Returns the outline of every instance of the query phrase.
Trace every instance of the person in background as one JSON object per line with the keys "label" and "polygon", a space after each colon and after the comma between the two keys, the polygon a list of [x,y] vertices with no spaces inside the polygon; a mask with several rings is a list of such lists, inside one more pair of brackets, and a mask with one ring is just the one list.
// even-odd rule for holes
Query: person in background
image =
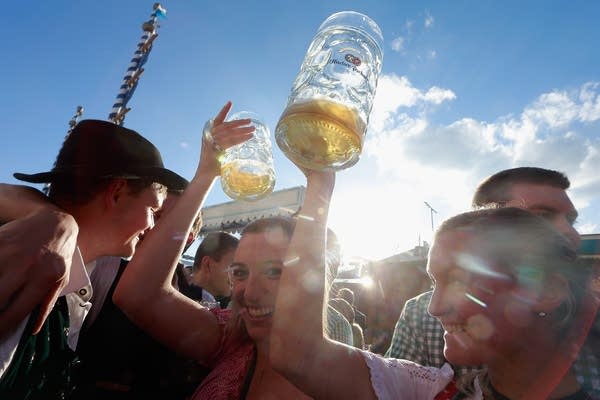
{"label": "person in background", "polygon": [[352,326],[353,338],[353,346],[362,349],[366,348],[365,338],[364,333],[363,327],[357,318],[362,319],[364,325],[366,322],[366,316],[356,308],[355,303],[355,299],[354,292],[350,288],[342,287],[337,290],[337,297],[346,301],[350,305],[352,310],[351,314],[353,318],[351,322]]}
{"label": "person in background", "polygon": [[228,274],[228,268],[233,260],[233,256],[238,244],[239,240],[234,236],[225,232],[213,232],[206,235],[199,246],[196,252],[192,269],[192,284],[203,289],[202,300],[207,301],[214,301],[218,302],[221,308],[227,308],[231,298],[231,287]]}
{"label": "person in background", "polygon": [[354,337],[352,325],[344,315],[344,314],[337,309],[331,302],[327,307],[326,312],[326,319],[325,332],[328,338],[350,346],[354,345]]}
{"label": "person in background", "polygon": [[354,310],[350,304],[344,299],[335,297],[337,298],[330,298],[328,306],[332,307],[342,314],[351,326],[352,332],[353,346],[361,349],[365,348],[365,344],[364,337],[362,330],[359,325],[355,322],[355,317]]}
{"label": "person in background", "polygon": [[367,341],[370,345],[370,351],[379,354],[384,354],[390,345],[396,322],[406,301],[413,297],[425,292],[431,288],[431,282],[425,271],[426,261],[424,256],[418,260],[407,261],[394,256],[372,263],[373,279],[375,283],[373,290],[367,292],[369,303],[367,310],[367,323],[369,328],[367,332]]}
{"label": "person in background", "polygon": [[[354,341],[354,336],[351,322],[332,304],[328,304],[325,317],[326,318],[325,333],[331,339],[348,345],[353,347]],[[334,282],[337,276],[342,257],[341,247],[335,233],[332,229],[327,228],[327,273],[328,285],[330,288],[330,295],[332,298],[335,291]]]}
{"label": "person in background", "polygon": [[356,323],[358,323],[362,330],[366,329],[366,319],[367,319],[366,315],[357,308],[355,298],[356,297],[354,292],[352,289],[345,287],[340,287],[337,292],[337,297],[341,298],[349,302],[352,306],[354,310],[355,314],[355,319]]}
{"label": "person in background", "polygon": [[[183,294],[188,297],[195,300],[201,300],[202,296],[202,289],[191,282],[191,267],[186,267],[181,260],[178,264],[174,275],[172,284],[176,288]],[[191,245],[196,239],[200,231],[202,223],[202,216],[200,213],[195,219],[188,237],[188,241],[182,253],[185,254]],[[180,191],[176,195],[178,200],[181,193]]]}

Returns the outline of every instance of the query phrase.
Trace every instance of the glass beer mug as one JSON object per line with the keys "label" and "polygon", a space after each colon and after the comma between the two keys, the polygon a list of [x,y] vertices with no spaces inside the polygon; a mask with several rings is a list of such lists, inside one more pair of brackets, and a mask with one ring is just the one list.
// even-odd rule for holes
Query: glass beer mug
{"label": "glass beer mug", "polygon": [[255,129],[252,138],[247,141],[229,148],[225,150],[219,159],[221,167],[221,185],[224,192],[232,199],[250,201],[261,199],[272,192],[275,184],[275,177],[270,136],[270,131],[257,114],[245,110],[232,115],[226,120],[244,119],[249,118]]}
{"label": "glass beer mug", "polygon": [[350,10],[333,14],[322,23],[310,45],[300,70],[293,84],[290,97],[277,125],[275,136],[278,145],[288,158],[305,168],[320,170],[342,170],[356,163],[360,155],[382,63],[383,39],[381,31],[375,22],[365,15]]}

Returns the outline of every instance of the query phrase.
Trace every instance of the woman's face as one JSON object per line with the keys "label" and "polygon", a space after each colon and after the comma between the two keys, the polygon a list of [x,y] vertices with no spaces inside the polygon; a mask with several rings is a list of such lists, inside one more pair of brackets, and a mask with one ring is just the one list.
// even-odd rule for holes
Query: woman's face
{"label": "woman's face", "polygon": [[515,352],[521,352],[526,344],[527,328],[531,323],[534,315],[523,289],[519,289],[514,279],[501,271],[490,266],[482,255],[478,254],[467,234],[455,232],[446,232],[438,235],[430,253],[428,271],[434,283],[434,291],[429,307],[429,313],[438,319],[444,328],[444,355],[450,363],[458,365],[470,365],[491,364],[497,357],[508,358]]}
{"label": "woman's face", "polygon": [[232,296],[240,308],[240,315],[244,322],[249,336],[255,341],[263,340],[269,336],[284,258],[289,240],[283,231],[275,229],[267,232],[247,233],[241,238],[230,269],[230,277],[233,287]]}

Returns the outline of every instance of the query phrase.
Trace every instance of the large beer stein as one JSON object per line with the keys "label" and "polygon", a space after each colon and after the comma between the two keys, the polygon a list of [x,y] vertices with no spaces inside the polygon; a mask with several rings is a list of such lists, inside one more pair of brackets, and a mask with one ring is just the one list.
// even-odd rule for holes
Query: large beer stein
{"label": "large beer stein", "polygon": [[251,123],[255,128],[252,138],[245,142],[226,149],[219,159],[221,167],[221,185],[224,192],[232,199],[250,201],[261,199],[272,192],[275,184],[275,177],[270,136],[270,131],[257,114],[246,111],[241,111],[230,116],[227,120],[246,119],[251,119]]}
{"label": "large beer stein", "polygon": [[300,70],[294,82],[287,105],[278,122],[275,135],[277,144],[289,159],[306,168],[320,170],[340,170],[351,166],[357,162],[361,152],[369,117],[382,64],[383,40],[381,31],[375,22],[365,15],[350,10],[333,14],[322,23],[310,45]]}

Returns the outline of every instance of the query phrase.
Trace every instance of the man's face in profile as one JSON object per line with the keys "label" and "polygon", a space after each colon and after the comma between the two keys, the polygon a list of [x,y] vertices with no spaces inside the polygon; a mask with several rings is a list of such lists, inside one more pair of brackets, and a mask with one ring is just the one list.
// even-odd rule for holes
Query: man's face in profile
{"label": "man's face in profile", "polygon": [[546,219],[555,226],[557,230],[567,237],[576,249],[579,247],[580,238],[578,233],[574,227],[578,214],[566,191],[560,188],[548,185],[524,183],[517,183],[511,186],[510,195],[510,199],[505,205],[508,207],[515,207],[525,209]]}

